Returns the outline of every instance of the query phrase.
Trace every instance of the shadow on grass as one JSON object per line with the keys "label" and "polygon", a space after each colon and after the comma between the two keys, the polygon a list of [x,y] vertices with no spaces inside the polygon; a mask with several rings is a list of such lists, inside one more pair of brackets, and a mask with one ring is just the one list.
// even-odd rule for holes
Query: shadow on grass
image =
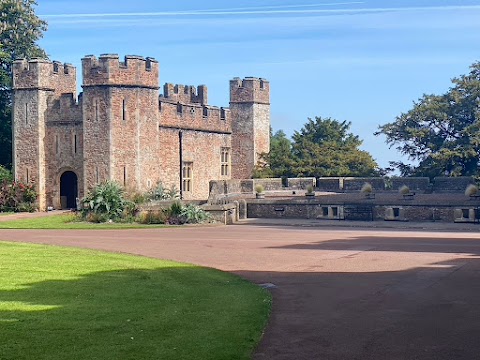
{"label": "shadow on grass", "polygon": [[160,268],[152,270],[129,270],[96,272],[70,280],[52,280],[23,285],[18,289],[0,291],[0,356],[1,360],[41,359],[248,359],[260,337],[268,315],[270,299],[265,291],[239,278],[207,269],[186,266]]}

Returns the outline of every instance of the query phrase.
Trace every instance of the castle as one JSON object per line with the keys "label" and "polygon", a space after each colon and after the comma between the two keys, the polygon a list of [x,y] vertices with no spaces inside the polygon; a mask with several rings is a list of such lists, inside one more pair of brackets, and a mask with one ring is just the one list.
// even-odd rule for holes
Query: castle
{"label": "castle", "polygon": [[159,64],[155,59],[127,55],[122,63],[117,55],[105,54],[97,58],[90,54],[82,59],[83,91],[77,98],[76,68],[69,64],[37,59],[15,61],[13,65],[13,163],[16,180],[35,182],[39,196],[39,209],[76,207],[76,199],[84,196],[89,189],[106,180],[113,180],[130,190],[145,192],[161,182],[166,186],[177,186],[184,199],[207,199],[209,191],[209,181],[249,178],[260,154],[269,151],[270,109],[269,82],[263,79],[248,77],[244,79],[236,78],[230,81],[230,107],[226,108],[208,105],[208,88],[203,85],[197,87],[168,84],[164,85],[163,94],[159,94]]}

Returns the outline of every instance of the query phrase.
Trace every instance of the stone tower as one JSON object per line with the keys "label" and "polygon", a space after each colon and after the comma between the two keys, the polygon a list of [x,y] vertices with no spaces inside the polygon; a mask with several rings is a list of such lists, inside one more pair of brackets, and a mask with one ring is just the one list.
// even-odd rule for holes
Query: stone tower
{"label": "stone tower", "polygon": [[269,82],[261,78],[248,77],[244,79],[236,78],[230,81],[230,108],[232,119],[232,147],[234,150],[232,153],[232,178],[241,179],[246,179],[250,178],[255,167],[259,161],[261,153],[268,153],[270,149],[270,95]]}
{"label": "stone tower", "polygon": [[113,180],[126,187],[140,190],[146,187],[142,175],[157,164],[151,160],[158,157],[158,111],[159,67],[157,60],[135,56],[126,56],[124,62],[120,62],[118,55],[103,54],[97,59],[93,56],[87,56],[82,59],[83,83],[83,116],[84,138],[84,187],[88,189],[105,180]]}
{"label": "stone tower", "polygon": [[48,170],[46,162],[48,147],[46,140],[47,114],[49,102],[60,99],[62,94],[69,93],[76,95],[76,74],[75,69],[72,65],[46,61],[46,60],[33,59],[29,61],[23,60],[16,60],[13,65],[13,136],[15,140],[13,148],[13,163],[16,180],[35,183],[37,188],[39,205],[41,209],[45,209],[47,183],[50,178],[54,180],[55,175],[47,174]]}

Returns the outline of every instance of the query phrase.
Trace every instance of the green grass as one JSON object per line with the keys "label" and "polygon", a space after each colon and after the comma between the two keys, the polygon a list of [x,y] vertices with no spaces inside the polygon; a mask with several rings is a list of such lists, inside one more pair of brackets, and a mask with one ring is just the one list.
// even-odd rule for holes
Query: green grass
{"label": "green grass", "polygon": [[146,225],[134,223],[93,223],[77,221],[77,217],[73,214],[62,214],[58,215],[51,215],[43,217],[5,221],[0,221],[0,229],[131,229],[144,228],[165,227],[165,225]]}
{"label": "green grass", "polygon": [[271,299],[269,293],[238,277],[218,271],[190,265],[133,256],[67,248],[0,242],[0,356],[1,360],[118,359],[249,359],[252,351],[259,340],[270,309]]}

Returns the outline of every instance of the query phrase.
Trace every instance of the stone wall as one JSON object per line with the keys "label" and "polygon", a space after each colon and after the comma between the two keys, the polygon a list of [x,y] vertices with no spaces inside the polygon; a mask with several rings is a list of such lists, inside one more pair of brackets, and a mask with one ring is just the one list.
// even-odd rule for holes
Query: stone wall
{"label": "stone wall", "polygon": [[199,85],[196,89],[194,86],[166,83],[163,88],[163,93],[161,96],[161,98],[167,99],[175,103],[179,102],[183,104],[192,104],[197,103],[203,105],[208,103],[208,91],[206,85]]}
{"label": "stone wall", "polygon": [[308,188],[306,187],[312,186],[314,189],[316,185],[316,178],[311,178],[308,177],[304,178],[288,178],[287,180],[287,184],[289,189],[302,189],[304,190]]}
{"label": "stone wall", "polygon": [[360,191],[362,187],[365,183],[371,183],[374,192],[385,191],[385,178],[376,178],[348,177],[343,179],[343,191]]}
{"label": "stone wall", "polygon": [[320,191],[335,192],[339,192],[343,190],[343,178],[335,177],[337,178],[327,178],[321,177],[316,179],[316,189]]}
{"label": "stone wall", "polygon": [[111,150],[110,145],[110,123],[112,118],[111,105],[111,89],[103,87],[88,87],[84,89],[82,101],[83,107],[83,133],[84,137],[83,141],[84,155],[84,175],[83,182],[85,191],[104,181],[110,179]]}
{"label": "stone wall", "polygon": [[282,190],[283,187],[281,178],[264,178],[260,179],[254,179],[253,184],[253,186],[254,190],[256,186],[259,185],[263,186],[264,190],[267,191],[273,191]]}
{"label": "stone wall", "polygon": [[13,135],[15,139],[13,150],[13,163],[15,174],[15,179],[21,181],[35,184],[38,197],[39,206],[42,210],[46,208],[45,150],[45,114],[47,107],[47,100],[51,92],[47,91],[31,89],[33,90],[19,90],[14,93],[13,126]]}
{"label": "stone wall", "polygon": [[92,55],[88,55],[82,59],[83,87],[107,85],[114,86],[124,86],[145,87],[155,89],[159,89],[159,64],[154,58],[145,58],[133,55],[128,55],[124,57],[124,62],[120,62],[118,54],[102,54],[98,59]]}
{"label": "stone wall", "polygon": [[469,184],[474,184],[475,182],[474,177],[436,177],[433,181],[433,191],[439,193],[447,193],[454,192],[463,193]]}
{"label": "stone wall", "polygon": [[391,177],[391,191],[397,191],[404,185],[408,186],[410,190],[415,192],[424,193],[428,191],[430,187],[430,181],[428,177]]}
{"label": "stone wall", "polygon": [[228,134],[232,133],[230,111],[227,109],[204,105],[173,103],[160,98],[159,107],[159,126],[164,127],[191,130],[201,130],[211,132],[218,132]]}
{"label": "stone wall", "polygon": [[[312,201],[306,200],[283,200],[279,201],[263,200],[247,200],[247,216],[250,218],[286,218],[309,219],[331,219],[344,220],[346,215],[343,210],[344,205],[323,203],[317,200]],[[410,221],[418,222],[427,221],[454,222],[454,217],[455,209],[474,209],[479,208],[473,204],[461,206],[452,206],[446,205],[440,206],[410,205],[400,204],[398,205],[372,205],[373,220]],[[358,207],[364,208],[369,205],[361,204],[357,204]],[[394,217],[388,216],[395,213],[399,216]],[[335,214],[332,214],[332,208],[336,208]]]}
{"label": "stone wall", "polygon": [[270,151],[270,99],[269,84],[265,79],[251,78],[246,78],[243,80],[236,78],[230,81],[230,108],[232,120],[232,146],[235,150],[232,154],[232,178],[241,179],[246,179],[250,178],[255,167],[261,159],[261,155]]}

